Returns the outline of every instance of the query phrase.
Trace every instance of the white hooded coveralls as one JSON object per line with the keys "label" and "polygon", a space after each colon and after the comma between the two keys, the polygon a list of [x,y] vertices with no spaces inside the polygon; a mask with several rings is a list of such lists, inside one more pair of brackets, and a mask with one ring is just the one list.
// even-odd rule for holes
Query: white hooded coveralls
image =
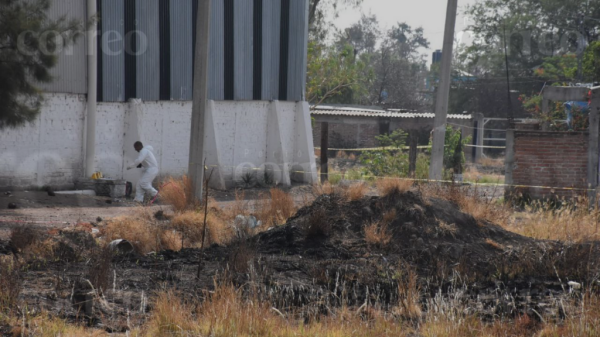
{"label": "white hooded coveralls", "polygon": [[157,162],[155,157],[153,153],[152,154],[153,148],[150,146],[144,146],[140,152],[138,158],[134,161],[133,167],[136,167],[140,164],[142,164],[142,175],[138,182],[136,186],[136,194],[135,201],[143,202],[144,200],[145,193],[148,193],[153,197],[157,195],[158,191],[152,187],[152,183],[158,174],[159,170]]}

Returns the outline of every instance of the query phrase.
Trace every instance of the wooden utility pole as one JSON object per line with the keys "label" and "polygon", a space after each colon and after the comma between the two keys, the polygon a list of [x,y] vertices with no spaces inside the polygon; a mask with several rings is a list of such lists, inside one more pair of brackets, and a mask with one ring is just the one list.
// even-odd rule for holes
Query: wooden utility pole
{"label": "wooden utility pole", "polygon": [[321,174],[321,183],[323,184],[328,181],[328,156],[329,146],[328,142],[329,138],[329,122],[321,122],[321,154],[320,158]]}
{"label": "wooden utility pole", "polygon": [[[204,158],[205,116],[207,104],[208,60],[208,51],[210,31],[210,0],[198,0],[198,9],[196,27],[196,36],[194,66],[193,101],[193,106],[191,126],[190,149],[188,173],[196,200],[203,200]],[[190,198],[191,203],[194,198]]]}
{"label": "wooden utility pole", "polygon": [[432,180],[442,180],[446,124],[447,119],[449,95],[451,80],[451,71],[453,52],[454,35],[458,0],[448,0],[447,13],[442,55],[442,61],[440,73],[440,83],[437,94],[433,135],[433,139],[431,161],[429,172],[429,178]]}

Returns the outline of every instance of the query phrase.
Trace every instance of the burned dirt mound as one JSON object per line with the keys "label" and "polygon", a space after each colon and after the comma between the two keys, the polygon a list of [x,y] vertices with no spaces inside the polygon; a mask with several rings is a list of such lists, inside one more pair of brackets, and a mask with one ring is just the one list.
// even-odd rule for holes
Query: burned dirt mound
{"label": "burned dirt mound", "polygon": [[418,255],[422,258],[434,254],[441,258],[456,262],[460,259],[473,255],[476,261],[490,260],[506,248],[514,248],[532,244],[534,240],[506,231],[498,226],[486,221],[474,219],[471,215],[461,212],[456,205],[448,201],[434,198],[426,200],[419,195],[411,192],[393,194],[383,197],[370,197],[350,202],[337,195],[322,195],[313,204],[302,209],[284,226],[270,230],[258,236],[260,251],[265,254],[285,253],[289,255],[302,255],[326,258],[348,258],[374,252],[385,255],[399,255],[406,258]]}

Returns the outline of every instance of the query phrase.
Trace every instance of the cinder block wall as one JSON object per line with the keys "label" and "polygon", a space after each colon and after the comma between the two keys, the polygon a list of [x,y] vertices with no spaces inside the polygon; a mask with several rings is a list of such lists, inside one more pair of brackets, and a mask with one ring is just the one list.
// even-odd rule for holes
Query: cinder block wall
{"label": "cinder block wall", "polygon": [[[585,195],[584,191],[557,189],[556,187],[581,188],[586,189],[588,150],[588,134],[583,132],[558,132],[524,131],[515,130],[511,132],[514,136],[514,142],[512,148],[514,160],[507,158],[507,184],[518,185],[552,187],[556,188],[538,188],[530,187],[526,188],[514,187],[512,191],[527,194],[534,198],[557,197],[572,197],[578,195]],[[509,156],[512,149],[507,149]]]}

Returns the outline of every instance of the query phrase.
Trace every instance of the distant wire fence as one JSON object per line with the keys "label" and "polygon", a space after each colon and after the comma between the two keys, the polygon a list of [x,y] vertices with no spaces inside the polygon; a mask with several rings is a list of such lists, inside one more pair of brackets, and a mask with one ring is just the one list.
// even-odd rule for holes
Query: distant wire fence
{"label": "distant wire fence", "polygon": [[[521,184],[492,183],[466,182],[459,182],[455,180],[447,180],[423,179],[406,177],[388,176],[381,176],[369,174],[360,174],[361,179],[355,181],[365,181],[388,180],[386,179],[395,180],[412,181],[416,183],[458,184],[487,187],[499,187],[521,189],[525,188],[536,189],[562,190],[583,192],[596,191],[596,188],[589,188],[566,186],[525,185]],[[297,174],[310,175],[314,172],[303,170],[291,169],[287,171],[273,168],[267,170],[270,172]],[[266,168],[254,167],[256,168],[246,167],[246,172],[264,172]],[[214,168],[233,168],[238,169],[240,167],[211,165],[207,165],[207,169]],[[238,181],[232,177],[228,179],[224,181]],[[317,177],[321,175],[316,172]]]}

